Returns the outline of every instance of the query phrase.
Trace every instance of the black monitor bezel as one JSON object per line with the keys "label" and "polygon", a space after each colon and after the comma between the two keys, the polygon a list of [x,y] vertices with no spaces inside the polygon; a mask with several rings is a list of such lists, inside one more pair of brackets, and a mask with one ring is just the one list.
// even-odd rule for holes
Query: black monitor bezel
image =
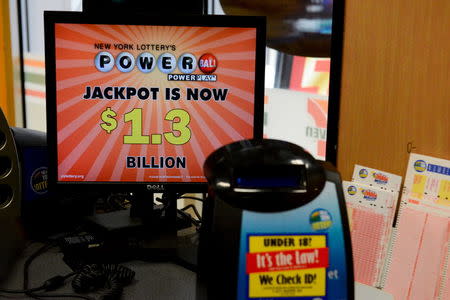
{"label": "black monitor bezel", "polygon": [[153,16],[138,14],[117,15],[109,14],[88,14],[81,12],[71,12],[45,11],[44,16],[45,41],[46,85],[47,141],[49,157],[49,176],[48,181],[50,190],[57,192],[79,191],[84,187],[97,191],[130,191],[143,190],[155,192],[207,192],[207,182],[193,182],[189,183],[181,182],[68,182],[57,181],[57,128],[56,87],[55,34],[55,23],[92,24],[135,25],[191,26],[256,28],[256,41],[255,88],[254,119],[253,138],[263,139],[264,103],[264,90],[265,52],[266,38],[265,17],[243,16],[206,15],[186,16]]}

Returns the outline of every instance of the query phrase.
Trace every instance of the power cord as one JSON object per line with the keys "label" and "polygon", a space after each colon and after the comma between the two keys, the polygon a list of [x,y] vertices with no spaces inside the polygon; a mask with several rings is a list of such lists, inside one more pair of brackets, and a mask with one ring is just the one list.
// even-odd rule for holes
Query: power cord
{"label": "power cord", "polygon": [[20,294],[32,293],[33,292],[39,291],[45,289],[45,287],[43,284],[42,286],[30,289],[24,290],[15,290],[0,288],[0,293]]}
{"label": "power cord", "polygon": [[[76,272],[73,272],[64,276],[55,276],[46,281],[44,284],[39,287],[35,288],[28,288],[29,282],[29,268],[34,259],[41,255],[50,249],[56,246],[57,244],[56,240],[51,240],[50,242],[42,246],[31,255],[25,261],[23,274],[24,278],[23,285],[23,293],[28,296],[35,299],[50,298],[75,298],[89,300],[97,300],[93,298],[86,296],[71,294],[38,294],[35,292],[42,291],[50,291],[55,290],[63,285],[65,280],[76,274]],[[20,290],[11,290],[16,293],[20,293]]]}
{"label": "power cord", "polygon": [[28,296],[33,298],[38,299],[49,297],[66,297],[86,299],[90,300],[94,300],[93,298],[89,297],[82,296],[69,294],[60,294],[56,295],[52,294],[36,294],[36,292],[45,291],[52,291],[57,289],[61,287],[67,279],[75,275],[77,273],[73,272],[63,276],[59,275],[53,277],[45,281],[41,286],[34,288],[19,290],[4,289],[2,288],[0,289],[0,293],[15,294],[24,294]]}
{"label": "power cord", "polygon": [[[34,259],[57,245],[56,240],[52,240],[39,248],[28,257],[24,264],[23,277],[23,289],[8,289],[0,288],[0,293],[9,294],[24,294],[34,299],[53,298],[75,298],[89,300],[119,300],[123,291],[123,287],[131,283],[135,276],[135,272],[128,268],[115,264],[87,265],[75,272],[70,273],[64,276],[60,275],[55,276],[47,280],[40,286],[33,288],[29,288],[29,268]],[[86,295],[72,294],[48,294],[43,292],[53,291],[61,287],[68,278],[75,276],[72,282],[72,286],[75,292],[93,292],[101,289],[96,297]]]}
{"label": "power cord", "polygon": [[195,200],[200,202],[204,202],[204,200],[202,198],[190,196],[184,196],[182,195],[178,197],[178,200],[183,199],[188,199]]}
{"label": "power cord", "polygon": [[197,217],[197,218],[196,222],[197,220],[200,224],[202,222],[202,218],[196,207],[192,204],[190,204],[186,206],[185,207],[180,209],[181,211],[185,211],[189,209],[192,209],[193,210],[196,217]]}
{"label": "power cord", "polygon": [[[35,299],[50,298],[76,298],[90,300],[119,300],[123,292],[123,287],[130,284],[133,280],[135,276],[135,272],[128,268],[117,264],[94,264],[84,266],[81,270],[62,276],[55,276],[44,282],[44,284],[36,288],[20,290],[14,290],[0,289],[0,292],[7,293],[23,293]],[[41,291],[52,291],[62,286],[66,279],[75,276],[72,282],[72,287],[77,294],[51,294],[35,293]],[[99,294],[94,297],[86,295],[79,295],[87,292],[98,292]]]}
{"label": "power cord", "polygon": [[73,276],[74,272],[70,274],[65,276],[60,276],[60,275],[53,277],[48,280],[42,285],[38,287],[24,290],[20,290],[0,289],[0,293],[13,294],[24,294],[35,299],[50,298],[77,298],[89,300],[97,300],[87,296],[71,294],[36,294],[36,292],[43,291],[51,291],[56,289],[62,286],[64,282],[68,277]]}
{"label": "power cord", "polygon": [[[23,289],[24,291],[28,291],[29,290],[28,286],[29,276],[29,267],[34,259],[36,258],[47,251],[57,245],[56,244],[55,242],[51,242],[43,245],[29,257],[27,259],[24,264],[23,277]],[[27,295],[31,297],[32,296],[28,295],[34,293],[31,291],[32,292],[23,292]],[[34,289],[29,289],[32,290]]]}
{"label": "power cord", "polygon": [[106,300],[119,300],[123,292],[123,287],[130,284],[133,280],[135,276],[135,272],[128,268],[117,264],[93,264],[91,265],[87,265],[82,268],[75,277],[72,282],[72,287],[76,293],[84,293],[102,290],[99,299]]}
{"label": "power cord", "polygon": [[130,207],[131,203],[130,198],[131,197],[129,193],[112,193],[108,195],[103,197],[99,197],[97,200],[95,209],[97,213],[114,212],[112,211],[124,210]]}
{"label": "power cord", "polygon": [[[190,204],[176,211],[185,219],[187,220],[198,229],[199,229],[202,223],[202,217],[198,210],[197,209],[194,204]],[[185,195],[180,193],[176,195],[178,201],[179,200],[190,199],[198,201],[203,202],[203,198],[188,196],[183,196]],[[197,219],[196,219],[190,214],[185,211],[192,209]]]}
{"label": "power cord", "polygon": [[96,298],[88,296],[73,294],[34,294],[30,295],[26,294],[29,296],[33,298],[33,299],[52,298],[73,298],[89,300],[97,300]]}

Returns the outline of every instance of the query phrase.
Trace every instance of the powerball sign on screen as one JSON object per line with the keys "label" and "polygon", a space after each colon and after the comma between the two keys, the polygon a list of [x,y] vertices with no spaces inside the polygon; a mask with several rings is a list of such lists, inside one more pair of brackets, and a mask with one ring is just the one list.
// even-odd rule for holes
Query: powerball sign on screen
{"label": "powerball sign on screen", "polygon": [[256,34],[256,28],[122,25],[66,24],[58,23],[55,27],[55,34],[58,170],[58,181],[124,181],[205,182],[202,169],[204,161],[209,154],[221,146],[237,140],[253,137]]}

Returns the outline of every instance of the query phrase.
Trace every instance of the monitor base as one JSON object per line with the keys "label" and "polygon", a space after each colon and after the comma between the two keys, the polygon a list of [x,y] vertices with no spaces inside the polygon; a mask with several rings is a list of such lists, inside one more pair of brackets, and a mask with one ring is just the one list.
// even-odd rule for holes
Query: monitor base
{"label": "monitor base", "polygon": [[69,244],[63,247],[64,259],[70,267],[75,268],[85,264],[100,263],[119,263],[132,260],[159,261],[167,261],[173,259],[176,254],[176,201],[170,198],[163,204],[155,204],[147,198],[154,195],[146,193],[145,197],[138,195],[133,199],[131,208],[105,213],[97,214],[85,218],[84,226],[87,234],[85,235],[86,245],[75,247]]}

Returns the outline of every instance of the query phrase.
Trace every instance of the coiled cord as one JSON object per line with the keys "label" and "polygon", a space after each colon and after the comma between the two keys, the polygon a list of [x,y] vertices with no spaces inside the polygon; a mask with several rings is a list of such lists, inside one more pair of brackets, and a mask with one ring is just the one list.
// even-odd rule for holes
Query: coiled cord
{"label": "coiled cord", "polygon": [[134,278],[135,272],[128,268],[117,264],[91,264],[83,267],[74,278],[72,282],[72,287],[76,293],[86,293],[101,290],[101,296],[97,299],[110,300],[119,300],[123,291],[123,287],[130,284]]}

